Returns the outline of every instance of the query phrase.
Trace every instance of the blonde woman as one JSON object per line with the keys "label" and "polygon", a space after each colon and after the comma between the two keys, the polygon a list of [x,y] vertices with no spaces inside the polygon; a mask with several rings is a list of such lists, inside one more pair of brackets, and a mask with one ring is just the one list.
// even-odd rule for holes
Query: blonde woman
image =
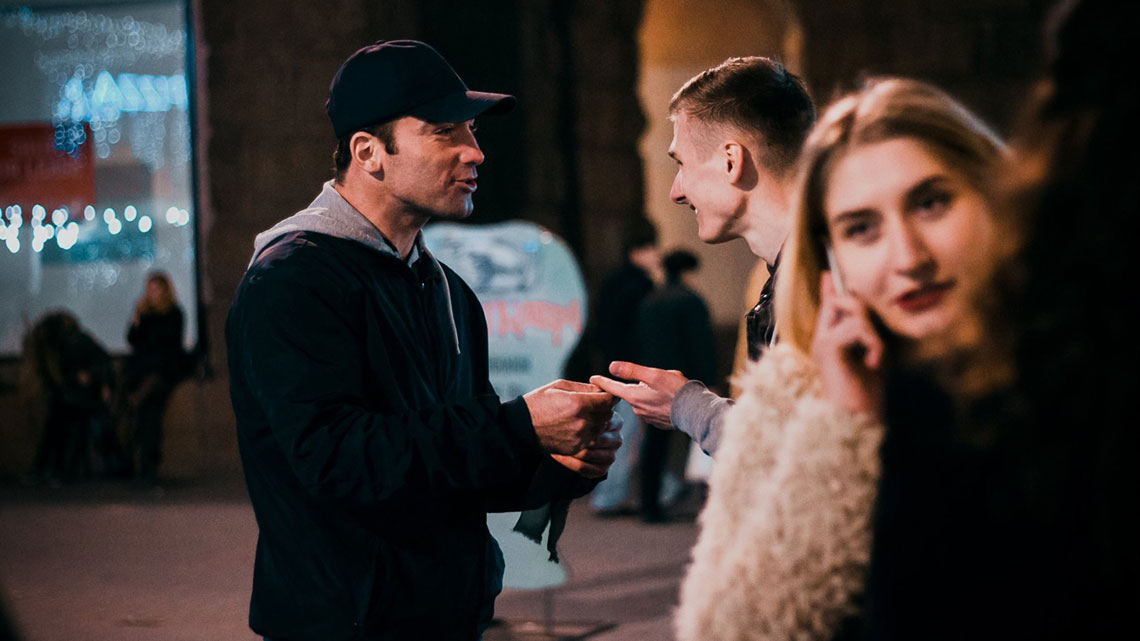
{"label": "blonde woman", "polygon": [[184,320],[183,310],[178,306],[173,286],[168,275],[162,272],[153,272],[148,276],[143,294],[136,304],[127,333],[127,340],[131,348],[131,353],[127,361],[124,385],[125,417],[128,427],[136,483],[152,487],[157,482],[157,470],[161,460],[162,418],[171,393],[184,372],[185,356],[182,348]]}
{"label": "blonde woman", "polygon": [[737,379],[743,395],[728,416],[689,573],[683,583],[676,625],[681,641],[744,639],[831,639],[856,633],[859,601],[870,556],[870,522],[879,474],[879,448],[883,434],[880,411],[883,371],[889,363],[936,358],[976,337],[974,301],[990,273],[993,233],[990,181],[1003,159],[1001,142],[983,123],[943,92],[922,82],[882,78],[832,104],[815,127],[801,155],[796,220],[784,252],[776,300],[778,344]]}

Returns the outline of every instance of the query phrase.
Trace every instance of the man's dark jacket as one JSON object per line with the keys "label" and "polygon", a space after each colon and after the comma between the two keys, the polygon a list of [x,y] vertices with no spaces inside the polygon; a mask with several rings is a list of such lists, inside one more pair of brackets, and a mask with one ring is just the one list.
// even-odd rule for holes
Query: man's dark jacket
{"label": "man's dark jacket", "polygon": [[260,531],[256,554],[250,625],[260,635],[289,640],[386,639],[475,639],[491,617],[494,598],[500,590],[504,559],[486,527],[486,512],[528,509],[556,498],[582,495],[594,485],[560,466],[541,451],[523,399],[500,402],[488,380],[487,327],[477,297],[454,272],[435,261],[417,238],[418,259],[410,266],[394,254],[354,240],[311,231],[291,231],[278,236],[258,254],[240,285],[227,324],[231,390],[246,481]]}

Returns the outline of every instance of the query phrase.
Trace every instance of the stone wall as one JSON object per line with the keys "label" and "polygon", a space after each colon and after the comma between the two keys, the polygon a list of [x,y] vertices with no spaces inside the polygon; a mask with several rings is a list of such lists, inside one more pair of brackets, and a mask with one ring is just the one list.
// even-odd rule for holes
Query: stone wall
{"label": "stone wall", "polygon": [[1033,78],[1042,67],[1042,26],[1048,9],[1055,3],[1048,0],[800,0],[795,3],[803,29],[806,77],[817,99],[824,102],[834,91],[852,89],[863,74],[897,74],[930,81],[951,93],[1003,131],[1007,129]]}

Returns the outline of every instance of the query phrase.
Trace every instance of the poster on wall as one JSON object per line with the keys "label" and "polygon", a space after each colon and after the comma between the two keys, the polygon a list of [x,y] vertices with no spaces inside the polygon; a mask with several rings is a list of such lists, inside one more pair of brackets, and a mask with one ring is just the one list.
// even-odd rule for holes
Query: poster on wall
{"label": "poster on wall", "polygon": [[[95,200],[95,180],[93,156],[93,146],[89,144],[76,145],[71,151],[65,151],[57,145],[55,128],[49,122],[0,123],[0,190],[6,206],[19,206],[23,225],[32,225],[34,208],[39,205],[52,212],[63,209],[66,213],[65,221],[70,222],[81,218],[83,207]],[[89,137],[89,128],[85,123],[80,131],[85,139]]]}

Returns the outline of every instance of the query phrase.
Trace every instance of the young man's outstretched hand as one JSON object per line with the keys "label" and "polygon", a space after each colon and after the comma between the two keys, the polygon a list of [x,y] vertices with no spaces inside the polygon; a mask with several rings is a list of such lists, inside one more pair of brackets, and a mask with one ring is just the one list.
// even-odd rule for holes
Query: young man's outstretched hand
{"label": "young man's outstretched hand", "polygon": [[672,422],[670,416],[672,402],[678,390],[689,380],[679,370],[666,370],[643,366],[623,361],[613,361],[609,369],[613,376],[623,379],[637,381],[633,383],[624,383],[599,375],[591,376],[590,382],[602,390],[629,403],[639,418],[661,429],[672,429]]}

